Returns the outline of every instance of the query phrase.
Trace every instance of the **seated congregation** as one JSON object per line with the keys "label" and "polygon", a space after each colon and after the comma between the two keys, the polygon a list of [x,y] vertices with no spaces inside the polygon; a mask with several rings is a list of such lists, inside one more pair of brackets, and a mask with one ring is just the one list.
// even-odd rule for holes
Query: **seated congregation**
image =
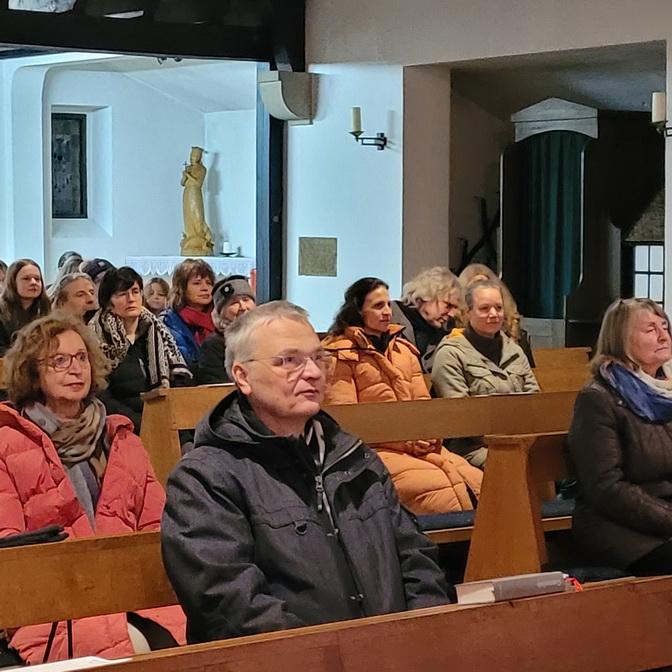
{"label": "seated congregation", "polygon": [[[70,538],[161,530],[164,566],[181,606],[75,620],[72,624],[72,654],[115,658],[162,648],[446,604],[455,598],[436,546],[420,531],[414,516],[474,510],[488,476],[487,452],[481,435],[458,440],[447,437],[366,445],[321,409],[325,405],[430,401],[431,394],[447,398],[539,392],[530,348],[513,297],[488,268],[467,268],[460,279],[444,268],[426,269],[405,286],[400,301],[392,301],[384,279],[365,277],[349,286],[328,333],[321,342],[304,309],[282,300],[257,306],[253,287],[242,275],[219,280],[204,260],[186,260],[176,269],[170,286],[158,277],[146,283],[133,269],[69,254],[63,261],[56,281],[46,289],[38,263],[24,258],[9,265],[0,294],[0,344],[8,402],[0,404],[0,538],[61,525]],[[606,312],[592,364],[592,380],[579,392],[567,442],[579,484],[573,523],[575,539],[588,561],[639,575],[670,574],[672,514],[672,401],[672,343],[666,314],[652,301],[629,299],[616,302]],[[232,382],[236,388],[197,424],[191,448],[177,464],[163,492],[140,438],[144,393],[154,389]],[[21,627],[7,632],[7,646],[24,664],[68,658],[69,629],[64,624]]]}

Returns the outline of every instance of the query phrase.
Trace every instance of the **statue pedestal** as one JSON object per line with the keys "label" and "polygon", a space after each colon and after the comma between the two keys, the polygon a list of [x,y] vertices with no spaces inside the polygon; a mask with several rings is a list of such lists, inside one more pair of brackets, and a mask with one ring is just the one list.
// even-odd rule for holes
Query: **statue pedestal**
{"label": "statue pedestal", "polygon": [[190,257],[180,256],[128,256],[126,260],[126,265],[134,269],[145,279],[156,276],[168,279],[172,276],[173,271],[176,266],[187,258],[197,258],[202,259],[210,265],[218,278],[236,274],[245,276],[249,278],[256,264],[254,259],[245,257],[209,256]]}

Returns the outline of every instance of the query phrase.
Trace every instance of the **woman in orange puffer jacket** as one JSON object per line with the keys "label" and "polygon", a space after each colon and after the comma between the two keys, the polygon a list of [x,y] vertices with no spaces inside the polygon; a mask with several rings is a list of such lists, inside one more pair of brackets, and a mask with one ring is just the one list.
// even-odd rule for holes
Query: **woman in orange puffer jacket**
{"label": "woman in orange puffer jacket", "polygon": [[[34,321],[18,333],[18,338],[5,357],[4,377],[12,404],[0,404],[0,537],[37,530],[48,525],[61,525],[71,539],[99,535],[111,535],[158,529],[165,500],[164,491],[155,478],[147,454],[129,419],[118,415],[107,416],[103,404],[93,394],[103,383],[108,366],[91,331],[76,319],[57,314]],[[185,616],[178,605],[131,614],[116,614],[74,620],[72,627],[73,657],[92,656],[118,658],[185,643]],[[10,644],[25,662],[32,664],[44,661],[51,625],[25,626],[11,633]],[[68,656],[66,624],[59,622],[48,660],[62,660]]]}
{"label": "woman in orange puffer jacket", "polygon": [[[363,403],[430,399],[415,347],[401,337],[402,328],[392,323],[388,285],[378,278],[361,278],[346,291],[345,300],[322,346],[334,356],[332,376],[325,403],[330,404]],[[390,472],[403,504],[416,515],[472,510],[480,492],[483,473],[461,457],[443,449],[440,439],[429,441],[411,441],[373,446]]]}

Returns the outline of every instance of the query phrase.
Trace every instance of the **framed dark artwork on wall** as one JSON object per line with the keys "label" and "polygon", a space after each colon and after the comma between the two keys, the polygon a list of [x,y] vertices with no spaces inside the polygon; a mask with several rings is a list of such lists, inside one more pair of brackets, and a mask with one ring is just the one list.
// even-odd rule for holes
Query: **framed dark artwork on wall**
{"label": "framed dark artwork on wall", "polygon": [[86,145],[86,114],[53,113],[51,117],[52,139],[52,218],[79,219],[87,217],[87,184]]}

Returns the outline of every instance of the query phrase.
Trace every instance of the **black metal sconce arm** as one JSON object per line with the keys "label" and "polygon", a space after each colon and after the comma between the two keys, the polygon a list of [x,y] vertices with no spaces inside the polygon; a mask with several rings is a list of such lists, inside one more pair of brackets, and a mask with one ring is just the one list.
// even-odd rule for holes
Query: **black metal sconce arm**
{"label": "black metal sconce arm", "polygon": [[363,136],[363,131],[351,131],[350,133],[355,139],[358,142],[363,146],[374,146],[380,151],[384,150],[387,146],[388,140],[384,133],[378,133],[374,136]]}

